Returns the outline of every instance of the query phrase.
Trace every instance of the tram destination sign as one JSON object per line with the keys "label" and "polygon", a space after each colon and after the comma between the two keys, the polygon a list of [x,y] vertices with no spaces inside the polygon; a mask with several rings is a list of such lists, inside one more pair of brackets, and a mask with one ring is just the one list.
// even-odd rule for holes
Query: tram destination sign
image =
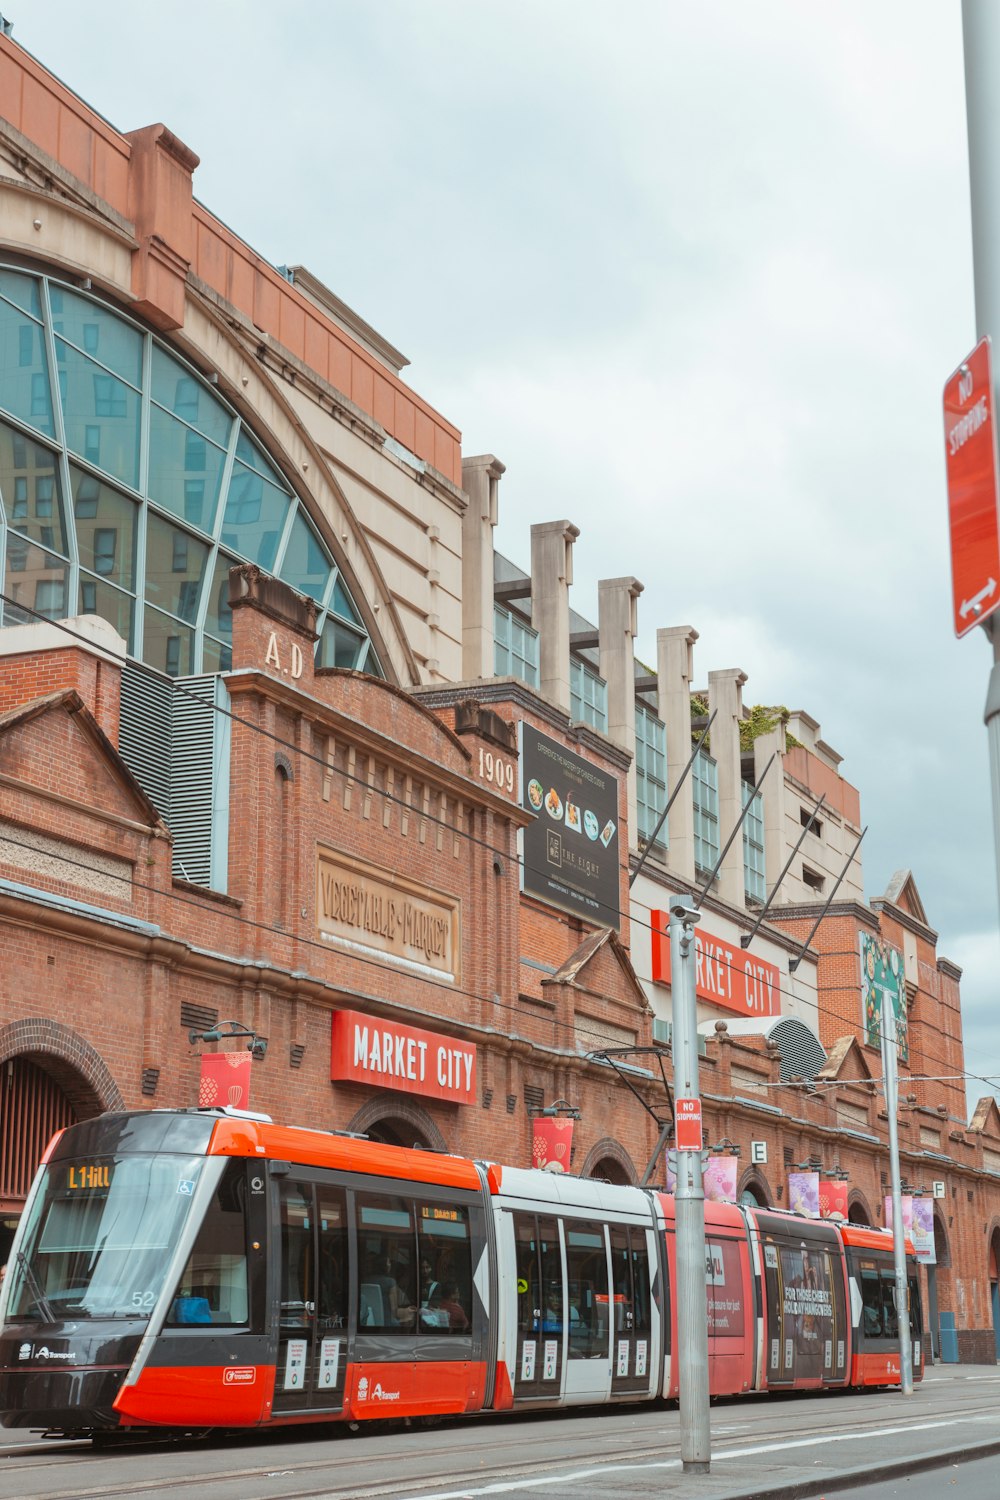
{"label": "tram destination sign", "polygon": [[998,517],[998,468],[992,371],[991,340],[985,336],[947,381],[944,388],[944,425],[951,559],[954,631],[959,639],[988,618],[1000,605],[1000,521]]}
{"label": "tram destination sign", "polygon": [[581,916],[591,922],[620,929],[620,851],[618,821],[619,782],[616,777],[522,721],[520,728],[521,803],[536,819],[523,832],[522,887],[525,893]]}

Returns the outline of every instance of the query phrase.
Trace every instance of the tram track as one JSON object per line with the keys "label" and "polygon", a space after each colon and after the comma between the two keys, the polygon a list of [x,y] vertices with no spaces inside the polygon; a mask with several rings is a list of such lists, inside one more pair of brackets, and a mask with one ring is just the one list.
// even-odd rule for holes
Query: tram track
{"label": "tram track", "polygon": [[[279,1500],[314,1500],[321,1495],[332,1500],[380,1500],[384,1497],[454,1489],[478,1474],[488,1481],[538,1479],[570,1464],[600,1468],[622,1462],[666,1464],[679,1459],[679,1432],[650,1438],[636,1430],[636,1417],[654,1415],[645,1407],[641,1413],[591,1415],[570,1432],[566,1421],[537,1420],[537,1433],[521,1421],[513,1433],[502,1420],[450,1426],[448,1444],[414,1433],[371,1433],[358,1439],[338,1435],[320,1455],[314,1454],[315,1433],[296,1451],[295,1439],[272,1442],[259,1462],[244,1462],[213,1470],[210,1464],[198,1463],[198,1473],[158,1473],[147,1478],[132,1473],[118,1481],[107,1471],[120,1459],[190,1454],[226,1457],[222,1443],[173,1445],[158,1443],[97,1450],[76,1443],[0,1446],[0,1485],[7,1500],[126,1500],[130,1496],[153,1496],[209,1486],[243,1497],[260,1494]],[[768,1413],[768,1435],[772,1443],[793,1435],[799,1442],[832,1438],[842,1429],[857,1435],[884,1427],[888,1419],[894,1427],[927,1427],[927,1405],[903,1412],[895,1399],[890,1409],[881,1401],[862,1411],[853,1399],[838,1422],[809,1418],[796,1401],[779,1406],[773,1400],[747,1410],[716,1409],[713,1415],[734,1419],[712,1444],[720,1461],[728,1449],[748,1444],[756,1414]],[[995,1402],[986,1401],[950,1410],[934,1409],[935,1420],[980,1421],[995,1416]],[[483,1465],[481,1436],[489,1428],[489,1462]],[[572,1443],[572,1452],[553,1453],[560,1435]],[[829,1418],[830,1406],[823,1402],[823,1417]]]}

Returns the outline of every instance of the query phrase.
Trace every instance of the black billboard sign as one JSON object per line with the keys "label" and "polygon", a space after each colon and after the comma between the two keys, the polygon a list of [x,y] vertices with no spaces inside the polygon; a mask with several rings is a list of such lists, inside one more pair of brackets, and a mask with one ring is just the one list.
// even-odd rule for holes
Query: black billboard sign
{"label": "black billboard sign", "polygon": [[521,805],[537,817],[523,832],[522,889],[526,893],[570,911],[600,926],[620,927],[620,878],[618,812],[619,784],[617,778],[570,751],[523,721],[520,726]]}

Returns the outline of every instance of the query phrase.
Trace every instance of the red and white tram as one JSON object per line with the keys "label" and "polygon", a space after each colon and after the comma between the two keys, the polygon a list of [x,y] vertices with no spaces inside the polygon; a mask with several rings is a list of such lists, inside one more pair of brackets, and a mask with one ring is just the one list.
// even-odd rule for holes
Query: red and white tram
{"label": "red and white tram", "polygon": [[[130,1428],[226,1428],[341,1418],[356,1421],[677,1397],[674,1201],[658,1192],[396,1148],[222,1111],[192,1110],[105,1115],[66,1129],[51,1143],[25,1206],[0,1296],[0,1422],[75,1434]],[[711,1394],[899,1383],[899,1339],[889,1234],[749,1207],[708,1203],[706,1215],[706,1306]],[[920,1306],[911,1262],[909,1312],[916,1379],[922,1375]]]}

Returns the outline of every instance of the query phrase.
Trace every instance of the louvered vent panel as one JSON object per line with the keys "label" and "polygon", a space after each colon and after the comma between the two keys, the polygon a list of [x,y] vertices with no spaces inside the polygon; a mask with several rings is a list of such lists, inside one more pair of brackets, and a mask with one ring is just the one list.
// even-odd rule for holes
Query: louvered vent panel
{"label": "louvered vent panel", "polygon": [[162,816],[167,821],[170,801],[171,721],[172,681],[140,667],[132,661],[126,661],[122,675],[119,738],[119,749],[125,763]]}
{"label": "louvered vent panel", "polygon": [[806,1025],[796,1018],[788,1017],[777,1021],[770,1030],[768,1040],[779,1048],[781,1056],[780,1076],[783,1081],[794,1076],[812,1080],[828,1059],[819,1041]]}
{"label": "louvered vent panel", "polygon": [[209,885],[211,881],[213,778],[216,724],[215,697],[215,676],[180,678],[173,696],[172,711],[172,741],[179,751],[171,779],[169,825],[174,838],[173,869],[175,876],[197,884]]}

